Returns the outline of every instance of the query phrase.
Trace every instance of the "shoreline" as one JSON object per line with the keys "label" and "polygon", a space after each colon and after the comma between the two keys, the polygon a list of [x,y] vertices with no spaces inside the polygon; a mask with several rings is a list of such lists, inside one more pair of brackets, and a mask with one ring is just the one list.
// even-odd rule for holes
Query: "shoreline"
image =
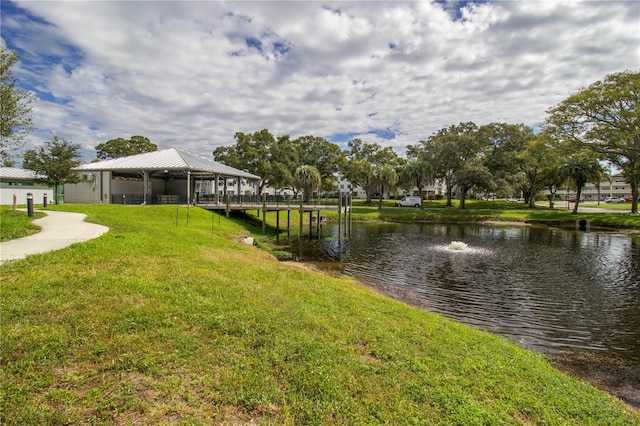
{"label": "shoreline", "polygon": [[[640,363],[631,364],[620,358],[600,354],[585,350],[580,350],[550,353],[538,352],[522,346],[525,349],[543,356],[553,367],[565,374],[586,382],[602,391],[606,392],[618,399],[636,413],[640,412]],[[417,302],[404,298],[399,294],[393,295],[381,288],[367,284],[350,276],[350,281],[356,285],[360,285],[385,296],[420,309],[426,309]],[[285,264],[330,276],[336,275],[312,262],[288,261],[281,261]],[[531,225],[522,223],[525,227]],[[461,322],[451,319],[462,324]]]}

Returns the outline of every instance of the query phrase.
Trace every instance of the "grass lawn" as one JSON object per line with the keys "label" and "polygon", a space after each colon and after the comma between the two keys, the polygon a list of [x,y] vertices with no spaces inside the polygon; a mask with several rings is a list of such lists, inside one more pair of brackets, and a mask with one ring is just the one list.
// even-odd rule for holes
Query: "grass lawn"
{"label": "grass lawn", "polygon": [[1,222],[0,231],[0,242],[23,237],[39,232],[40,228],[32,223],[34,219],[40,218],[44,216],[44,213],[34,212],[34,218],[28,217],[27,211],[15,211],[14,213],[12,206],[2,206],[0,209]]}
{"label": "grass lawn", "polygon": [[559,373],[543,358],[503,339],[384,297],[346,278],[340,279],[275,261],[267,252],[236,242],[245,229],[241,223],[199,209],[169,206],[65,205],[52,208],[86,213],[89,221],[110,227],[110,231],[97,239],[0,266],[2,296],[0,424],[9,424],[444,424],[594,424],[639,425],[640,417],[617,400],[587,384]]}

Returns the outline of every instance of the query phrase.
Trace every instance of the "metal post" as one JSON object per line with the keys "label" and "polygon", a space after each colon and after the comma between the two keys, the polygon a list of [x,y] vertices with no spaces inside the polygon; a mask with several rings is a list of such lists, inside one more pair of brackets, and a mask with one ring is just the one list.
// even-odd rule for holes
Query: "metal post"
{"label": "metal post", "polygon": [[43,208],[47,208],[48,202],[47,198],[47,194],[45,192],[43,195]]}
{"label": "metal post", "polygon": [[33,198],[33,194],[31,193],[27,193],[27,205],[28,217],[33,218],[34,218],[34,213]]}

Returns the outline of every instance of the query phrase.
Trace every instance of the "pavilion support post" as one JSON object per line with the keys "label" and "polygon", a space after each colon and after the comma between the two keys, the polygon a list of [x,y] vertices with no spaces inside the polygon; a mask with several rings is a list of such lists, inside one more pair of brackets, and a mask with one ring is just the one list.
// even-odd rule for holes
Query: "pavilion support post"
{"label": "pavilion support post", "polygon": [[316,221],[316,235],[319,240],[320,238],[320,225],[321,225],[320,221],[321,219],[320,210],[317,210]]}
{"label": "pavilion support post", "polygon": [[290,240],[290,213],[291,213],[290,209],[287,209],[287,239]]}
{"label": "pavilion support post", "polygon": [[190,204],[191,202],[191,172],[189,171],[187,171],[187,204]]}
{"label": "pavilion support post", "polygon": [[313,236],[313,228],[312,224],[313,220],[313,212],[311,209],[309,212],[309,238],[311,239]]}
{"label": "pavilion support post", "polygon": [[218,187],[219,183],[219,174],[216,174],[215,177],[214,187],[215,197],[215,203],[216,205],[219,204],[219,191]]}
{"label": "pavilion support post", "polygon": [[143,171],[143,204],[147,205],[147,199],[149,183],[149,175],[148,171]]}

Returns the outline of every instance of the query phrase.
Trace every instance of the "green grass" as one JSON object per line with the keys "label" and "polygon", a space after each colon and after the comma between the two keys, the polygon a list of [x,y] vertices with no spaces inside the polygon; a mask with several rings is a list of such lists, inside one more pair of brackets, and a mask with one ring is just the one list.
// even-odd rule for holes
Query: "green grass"
{"label": "green grass", "polygon": [[9,240],[24,237],[39,232],[40,227],[32,223],[33,220],[44,216],[44,213],[34,212],[34,218],[29,217],[26,211],[13,211],[13,208],[9,206],[2,206],[0,209],[0,242],[9,241]]}
{"label": "green grass", "polygon": [[241,223],[198,209],[167,206],[65,205],[55,208],[86,213],[89,221],[109,226],[110,231],[97,239],[0,266],[2,293],[0,304],[2,315],[0,424],[293,424],[600,424],[639,425],[640,418],[617,400],[587,384],[559,373],[542,357],[492,335],[382,296],[346,278],[340,279],[277,262],[267,252],[235,241],[245,231]]}

